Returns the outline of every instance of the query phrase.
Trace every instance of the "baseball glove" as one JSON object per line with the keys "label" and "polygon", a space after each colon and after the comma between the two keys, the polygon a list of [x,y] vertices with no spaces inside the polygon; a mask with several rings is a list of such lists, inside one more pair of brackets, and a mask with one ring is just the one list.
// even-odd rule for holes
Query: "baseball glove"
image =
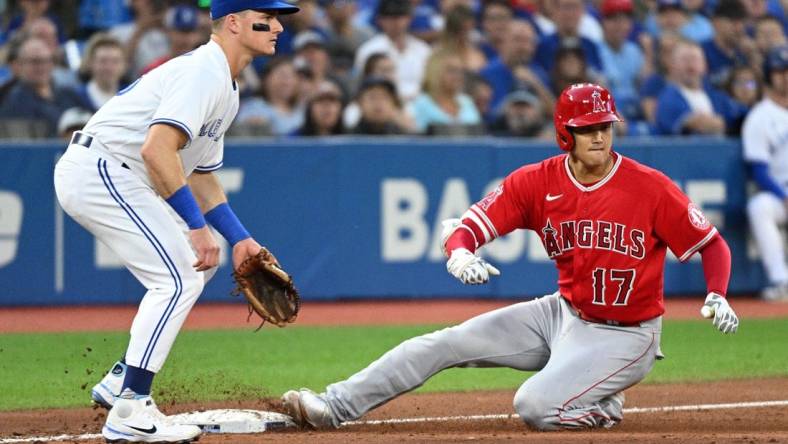
{"label": "baseball glove", "polygon": [[237,285],[232,294],[236,295],[243,294],[249,303],[249,317],[254,313],[259,315],[262,319],[259,329],[267,322],[283,327],[295,321],[300,307],[300,298],[290,275],[281,268],[276,259],[264,246],[258,254],[245,259],[233,273],[233,277]]}

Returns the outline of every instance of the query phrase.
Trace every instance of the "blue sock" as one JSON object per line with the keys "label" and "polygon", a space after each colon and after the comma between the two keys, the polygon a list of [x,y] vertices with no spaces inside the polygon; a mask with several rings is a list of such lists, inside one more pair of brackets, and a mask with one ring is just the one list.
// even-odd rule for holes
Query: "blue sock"
{"label": "blue sock", "polygon": [[156,374],[147,370],[128,365],[121,392],[127,388],[129,388],[135,393],[139,395],[150,395],[152,382],[155,375]]}

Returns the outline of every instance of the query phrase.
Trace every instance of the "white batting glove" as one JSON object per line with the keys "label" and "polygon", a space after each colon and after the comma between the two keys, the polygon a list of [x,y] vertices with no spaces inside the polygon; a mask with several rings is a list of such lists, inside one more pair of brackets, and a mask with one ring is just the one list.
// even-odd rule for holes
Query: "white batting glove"
{"label": "white batting glove", "polygon": [[703,317],[709,319],[713,318],[713,325],[723,333],[734,333],[738,330],[739,321],[738,317],[725,298],[718,294],[711,292],[706,297],[705,302],[700,311]]}
{"label": "white batting glove", "polygon": [[448,253],[446,250],[446,243],[448,239],[454,232],[461,223],[461,220],[457,218],[452,218],[441,221],[442,226],[440,246],[442,252],[445,257],[448,257]]}
{"label": "white batting glove", "polygon": [[500,271],[483,259],[475,255],[465,248],[459,248],[452,251],[451,256],[447,262],[447,268],[448,272],[465,284],[469,284],[473,285],[486,283],[491,276],[496,276],[500,275]]}

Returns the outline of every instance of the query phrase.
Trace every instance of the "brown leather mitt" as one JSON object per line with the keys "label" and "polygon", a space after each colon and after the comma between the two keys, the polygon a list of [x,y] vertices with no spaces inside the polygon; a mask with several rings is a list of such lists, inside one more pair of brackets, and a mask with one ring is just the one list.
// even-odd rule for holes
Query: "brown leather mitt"
{"label": "brown leather mitt", "polygon": [[233,293],[234,295],[243,294],[249,303],[250,316],[254,312],[262,318],[263,322],[260,327],[267,321],[281,327],[295,321],[300,307],[300,298],[290,275],[281,268],[276,259],[264,246],[256,256],[247,257],[233,273],[233,277],[237,285]]}

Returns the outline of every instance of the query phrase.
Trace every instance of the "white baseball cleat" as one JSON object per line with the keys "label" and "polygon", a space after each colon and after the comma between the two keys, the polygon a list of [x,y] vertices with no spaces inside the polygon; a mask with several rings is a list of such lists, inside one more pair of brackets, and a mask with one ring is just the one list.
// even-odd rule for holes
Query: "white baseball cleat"
{"label": "white baseball cleat", "polygon": [[109,410],[112,408],[115,398],[120,395],[126,372],[127,367],[125,363],[118,361],[113,366],[111,370],[105,375],[101,381],[92,388],[91,397],[93,402]]}
{"label": "white baseball cleat", "polygon": [[160,412],[150,396],[139,396],[127,389],[121,397],[116,398],[113,407],[109,412],[106,422],[102,430],[102,435],[108,443],[146,442],[151,443],[189,443],[197,440],[202,431],[199,427],[192,425],[175,425],[166,420],[166,416]]}
{"label": "white baseball cleat", "polygon": [[337,428],[339,424],[334,418],[330,407],[323,397],[308,389],[303,388],[299,391],[291,390],[285,393],[282,397],[282,401],[288,413],[293,419],[296,424],[302,427],[310,426],[316,429]]}

